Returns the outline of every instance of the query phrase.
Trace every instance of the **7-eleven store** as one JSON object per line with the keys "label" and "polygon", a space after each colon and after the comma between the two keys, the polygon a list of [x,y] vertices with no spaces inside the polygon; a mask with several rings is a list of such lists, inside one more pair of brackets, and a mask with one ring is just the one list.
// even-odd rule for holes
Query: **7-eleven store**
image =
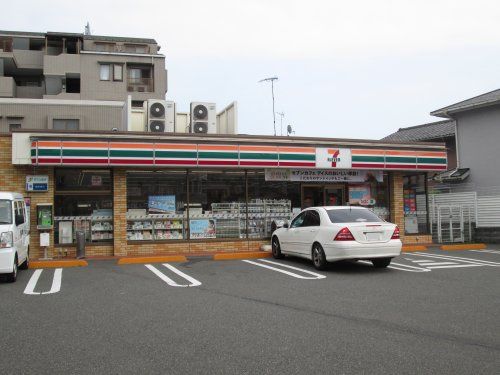
{"label": "7-eleven store", "polygon": [[[75,133],[19,131],[1,136],[0,172],[1,190],[22,191],[30,205],[31,219],[31,254],[33,258],[42,257],[44,248],[40,247],[40,232],[49,231],[48,256],[74,256],[76,231],[85,231],[87,256],[153,255],[179,253],[207,253],[257,250],[269,241],[272,223],[290,219],[303,208],[316,205],[364,205],[400,227],[403,241],[407,243],[431,243],[427,206],[427,174],[445,170],[447,165],[445,145],[440,143],[391,143],[379,141],[292,137],[199,135],[160,135],[148,133]],[[53,221],[50,229],[37,229],[37,206],[52,204]],[[27,184],[28,179],[49,182],[38,190]]]}

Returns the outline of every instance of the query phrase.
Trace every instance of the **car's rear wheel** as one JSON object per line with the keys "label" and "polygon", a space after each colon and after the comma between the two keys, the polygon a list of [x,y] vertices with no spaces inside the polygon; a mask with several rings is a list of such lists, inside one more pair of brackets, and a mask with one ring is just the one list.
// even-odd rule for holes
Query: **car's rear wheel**
{"label": "car's rear wheel", "polygon": [[371,260],[374,267],[379,268],[384,268],[388,267],[391,262],[391,259],[393,258],[380,258],[376,259],[373,259]]}
{"label": "car's rear wheel", "polygon": [[29,268],[29,247],[28,249],[26,259],[19,267],[19,269],[25,270]]}
{"label": "car's rear wheel", "polygon": [[278,259],[282,258],[283,256],[281,252],[280,244],[278,239],[275,235],[272,240],[272,252],[273,258]]}
{"label": "car's rear wheel", "polygon": [[18,263],[17,254],[14,259],[13,270],[11,273],[7,274],[7,281],[10,282],[15,282],[17,279],[18,267]]}
{"label": "car's rear wheel", "polygon": [[321,245],[317,243],[313,245],[312,252],[312,258],[313,264],[316,269],[321,270],[325,269],[327,265],[326,257],[323,249]]}

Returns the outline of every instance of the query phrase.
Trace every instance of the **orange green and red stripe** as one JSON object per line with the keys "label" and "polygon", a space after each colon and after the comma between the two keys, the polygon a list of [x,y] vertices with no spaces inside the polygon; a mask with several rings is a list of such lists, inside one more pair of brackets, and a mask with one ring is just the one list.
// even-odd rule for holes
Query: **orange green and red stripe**
{"label": "orange green and red stripe", "polygon": [[313,147],[286,147],[278,146],[279,158],[279,167],[309,168],[316,168],[316,149]]}
{"label": "orange green and red stripe", "polygon": [[[75,165],[143,166],[181,166],[263,168],[316,168],[316,147],[308,147],[261,145],[195,144],[104,141],[51,141],[40,140],[31,142],[31,161],[33,165]],[[395,170],[447,170],[447,156],[445,151],[433,151],[366,149],[351,149],[352,169]]]}

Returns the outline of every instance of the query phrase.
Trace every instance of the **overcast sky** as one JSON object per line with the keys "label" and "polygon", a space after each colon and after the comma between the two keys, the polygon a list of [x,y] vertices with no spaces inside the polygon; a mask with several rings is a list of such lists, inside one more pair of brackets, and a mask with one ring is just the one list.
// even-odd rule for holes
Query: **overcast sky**
{"label": "overcast sky", "polygon": [[83,2],[22,0],[2,3],[2,28],[7,30],[83,32],[85,23],[89,20],[92,34],[154,38],[161,45],[169,74],[169,87],[167,98],[176,101],[180,110],[187,110],[190,101],[215,101],[219,109],[235,99],[239,105],[239,132],[251,134],[273,134],[271,85],[256,82],[263,78],[276,75],[276,110],[285,113],[284,126],[291,124],[298,135],[378,139],[401,128],[439,120],[429,115],[431,111],[470,97],[499,88],[500,44],[500,2],[492,0],[379,0],[375,1],[211,0],[118,1],[114,2],[87,0]]}

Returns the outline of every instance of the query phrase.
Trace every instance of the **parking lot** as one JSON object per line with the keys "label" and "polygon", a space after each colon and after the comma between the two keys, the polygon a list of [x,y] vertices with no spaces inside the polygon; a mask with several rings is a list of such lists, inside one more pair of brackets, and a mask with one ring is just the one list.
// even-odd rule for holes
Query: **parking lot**
{"label": "parking lot", "polygon": [[21,271],[15,284],[0,282],[1,349],[0,363],[3,373],[245,373],[249,374],[304,373],[397,373],[497,374],[500,367],[500,247],[478,251],[434,251],[406,253],[395,259],[389,269],[376,269],[366,262],[347,262],[332,264],[326,271],[316,271],[308,261],[293,258],[216,261],[196,257],[184,263],[133,265],[117,265],[115,260],[89,261],[89,267]]}

